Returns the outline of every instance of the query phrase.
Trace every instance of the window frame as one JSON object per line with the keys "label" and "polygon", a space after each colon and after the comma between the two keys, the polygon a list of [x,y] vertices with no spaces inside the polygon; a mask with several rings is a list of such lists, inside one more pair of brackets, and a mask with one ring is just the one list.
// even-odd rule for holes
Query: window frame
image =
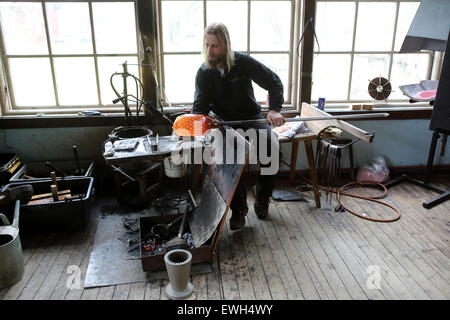
{"label": "window frame", "polygon": [[[360,54],[372,54],[389,55],[388,75],[387,76],[390,81],[391,76],[394,54],[402,54],[395,50],[395,41],[398,30],[398,22],[400,3],[420,3],[421,0],[331,0],[317,0],[317,3],[322,2],[348,2],[355,3],[355,10],[353,20],[352,45],[351,50],[345,51],[325,51],[323,50],[317,51],[317,47],[314,43],[313,53],[314,57],[321,54],[337,54],[350,55],[350,68],[347,83],[348,87],[347,89],[346,100],[326,100],[326,110],[340,110],[351,109],[351,105],[362,104],[368,104],[374,107],[386,110],[394,110],[397,108],[410,108],[410,110],[415,110],[418,108],[423,108],[427,109],[432,108],[427,102],[417,102],[413,104],[409,103],[409,99],[406,97],[403,99],[393,98],[388,98],[387,102],[383,100],[365,99],[351,99],[351,89],[353,73],[354,60],[354,56]],[[355,50],[355,42],[357,30],[358,10],[360,3],[395,3],[395,14],[392,40],[390,50],[380,51],[361,51]],[[436,66],[442,58],[441,54],[430,51],[421,51],[413,54],[428,55],[428,67],[426,73],[426,79],[432,79],[439,80],[440,68],[437,71]],[[311,99],[311,103],[317,104],[318,100],[317,99]]]}
{"label": "window frame", "polygon": [[[11,105],[9,92],[5,94],[4,88],[0,93],[0,120],[10,118],[14,122],[14,126],[21,127],[20,123],[15,121],[21,118],[31,118],[35,121],[53,117],[74,118],[78,117],[77,113],[81,110],[95,109],[114,117],[123,115],[123,106],[110,105],[106,106],[73,106],[60,108],[46,109],[39,107],[26,107],[29,109],[18,110]],[[283,105],[283,111],[289,112],[298,111],[301,105],[301,57],[299,52],[296,52],[299,40],[304,28],[304,21],[303,12],[306,0],[291,0],[291,27],[289,85],[291,103]],[[154,17],[155,33],[152,43],[157,71],[158,83],[164,83],[163,56],[161,49],[162,42],[161,0],[147,0],[152,1]],[[135,10],[136,34],[137,38],[138,52],[132,56],[137,56],[139,64],[143,62],[142,41],[142,35],[139,26],[138,16],[142,14],[138,8],[136,0],[30,0],[9,0],[13,2],[88,2],[91,8],[93,2],[133,2]],[[413,103],[404,102],[400,103],[382,103],[383,110],[397,110],[403,115],[407,112],[417,119],[422,119],[425,113],[423,111],[429,112],[432,107],[427,103]],[[428,69],[428,74],[431,74],[431,79],[439,79],[443,56],[441,52],[435,52]],[[9,91],[11,86],[5,77],[7,65],[4,49],[3,34],[0,33],[1,43],[0,84]],[[347,112],[351,110],[350,102],[334,103],[327,101],[326,110],[332,112]],[[417,0],[344,0],[351,2],[397,2],[396,21],[398,16],[398,2],[417,2]],[[165,107],[166,112],[172,112],[187,109],[184,105]],[[84,117],[77,122],[79,126],[84,121],[93,123]],[[46,113],[44,117],[36,117],[41,111]],[[316,0],[320,1],[339,2],[343,0]],[[204,2],[203,7],[206,11],[206,0],[199,0]],[[268,110],[267,106],[262,105],[264,111]],[[203,17],[206,26],[206,13]],[[117,56],[124,56],[124,54],[117,54]],[[103,116],[99,123],[103,123]],[[101,89],[97,85],[97,91]],[[249,9],[248,15],[252,14]],[[249,6],[251,1],[247,1]],[[248,27],[247,32],[251,32]],[[317,102],[313,100],[311,103]]]}
{"label": "window frame", "polygon": [[[247,2],[247,47],[245,51],[240,51],[246,54],[278,54],[283,55],[287,54],[289,56],[288,75],[288,83],[282,83],[287,89],[287,96],[283,105],[283,110],[289,111],[298,110],[298,78],[299,56],[294,52],[299,32],[299,22],[302,3],[304,1],[298,0],[283,0],[290,2],[291,8],[291,23],[290,28],[289,51],[274,51],[250,50],[251,2],[273,1],[275,0],[238,0],[243,2]],[[157,6],[157,40],[158,56],[157,61],[158,75],[160,83],[165,84],[164,57],[166,55],[201,54],[201,51],[178,51],[176,52],[164,51],[163,39],[162,4],[163,1],[193,1],[191,0],[156,0],[155,3]],[[185,102],[175,103],[170,106],[166,103],[163,105],[167,111],[177,111],[185,109],[185,105],[191,105],[193,101],[189,102]],[[203,17],[203,30],[207,25],[207,1],[225,1],[223,0],[195,0],[202,3]],[[263,111],[268,111],[268,106],[261,104]]]}
{"label": "window frame", "polygon": [[[135,57],[139,63],[140,59],[139,50],[139,31],[137,17],[136,1],[132,0],[14,0],[1,2],[30,3],[40,3],[42,10],[48,54],[30,55],[7,55],[6,50],[5,42],[1,23],[0,26],[0,54],[1,56],[0,83],[3,89],[0,94],[1,104],[1,116],[35,116],[41,114],[55,115],[76,114],[81,111],[88,110],[97,110],[103,113],[123,113],[123,106],[110,103],[103,104],[101,93],[98,65],[98,58],[105,57]],[[55,54],[52,52],[46,8],[46,3],[84,3],[88,4],[90,29],[92,41],[92,53],[88,54]],[[97,53],[97,49],[95,35],[95,29],[92,4],[104,2],[132,3],[134,10],[137,53],[105,54],[101,54]],[[14,90],[12,84],[8,60],[11,58],[49,58],[53,89],[55,97],[55,105],[45,106],[17,106],[15,102]],[[97,97],[99,104],[91,105],[60,105],[59,102],[54,63],[54,58],[72,58],[85,57],[94,59],[94,65]],[[133,103],[129,103],[129,107],[136,106]],[[135,75],[139,78],[141,76]]]}

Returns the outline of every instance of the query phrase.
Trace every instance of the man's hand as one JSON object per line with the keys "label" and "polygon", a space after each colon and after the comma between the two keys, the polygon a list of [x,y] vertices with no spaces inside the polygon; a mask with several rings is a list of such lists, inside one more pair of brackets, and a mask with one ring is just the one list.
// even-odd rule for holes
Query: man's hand
{"label": "man's hand", "polygon": [[284,123],[285,123],[285,118],[278,112],[274,110],[270,110],[267,115],[267,119],[271,125],[275,127],[280,126]]}

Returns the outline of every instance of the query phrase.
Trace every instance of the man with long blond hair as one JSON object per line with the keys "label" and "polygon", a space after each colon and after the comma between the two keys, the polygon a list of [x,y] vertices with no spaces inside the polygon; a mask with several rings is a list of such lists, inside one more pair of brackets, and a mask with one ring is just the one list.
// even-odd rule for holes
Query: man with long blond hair
{"label": "man with long blond hair", "polygon": [[[279,112],[284,101],[282,82],[276,74],[264,65],[248,55],[232,50],[229,33],[225,25],[221,23],[214,23],[205,28],[203,40],[203,53],[204,61],[197,73],[195,83],[195,93],[192,113],[207,114],[211,111],[223,120],[241,120],[264,119],[261,108],[254,96],[252,81],[269,92],[269,111],[267,115],[268,122],[273,126],[280,126],[286,121]],[[268,216],[269,202],[275,183],[275,173],[264,175],[261,169],[254,189],[255,199],[254,210],[259,219],[264,219]],[[245,186],[241,179],[238,185],[231,203],[232,216],[230,220],[230,230],[241,230],[245,224],[245,216],[248,211]],[[262,124],[242,125],[234,129],[240,128],[244,130],[255,129],[259,132],[265,131],[264,138],[257,142],[258,148],[264,143],[271,157],[271,150],[278,153],[278,141],[274,139],[269,123]],[[261,168],[272,164],[261,164]]]}

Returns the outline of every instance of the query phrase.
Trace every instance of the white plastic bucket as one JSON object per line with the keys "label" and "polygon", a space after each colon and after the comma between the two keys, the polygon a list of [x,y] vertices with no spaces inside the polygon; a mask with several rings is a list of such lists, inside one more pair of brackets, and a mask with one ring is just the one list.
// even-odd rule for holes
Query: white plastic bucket
{"label": "white plastic bucket", "polygon": [[184,176],[186,172],[186,166],[183,161],[183,159],[180,155],[176,155],[174,156],[166,157],[164,160],[164,165],[165,173],[168,177],[173,178],[179,178]]}

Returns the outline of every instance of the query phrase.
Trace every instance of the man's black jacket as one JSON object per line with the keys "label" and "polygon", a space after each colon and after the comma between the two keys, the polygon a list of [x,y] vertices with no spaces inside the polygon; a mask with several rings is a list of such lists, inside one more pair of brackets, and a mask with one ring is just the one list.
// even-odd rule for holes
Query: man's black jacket
{"label": "man's black jacket", "polygon": [[284,101],[283,94],[283,86],[281,81],[277,75],[264,65],[248,55],[239,52],[235,52],[235,63],[229,72],[225,71],[224,77],[221,76],[219,71],[206,68],[206,64],[202,64],[197,73],[195,84],[195,93],[192,113],[201,114],[207,114],[212,111],[224,120],[243,120],[258,117],[261,111],[261,107],[255,99],[252,84],[252,80],[260,86],[269,91],[269,109],[272,110],[280,111]]}

